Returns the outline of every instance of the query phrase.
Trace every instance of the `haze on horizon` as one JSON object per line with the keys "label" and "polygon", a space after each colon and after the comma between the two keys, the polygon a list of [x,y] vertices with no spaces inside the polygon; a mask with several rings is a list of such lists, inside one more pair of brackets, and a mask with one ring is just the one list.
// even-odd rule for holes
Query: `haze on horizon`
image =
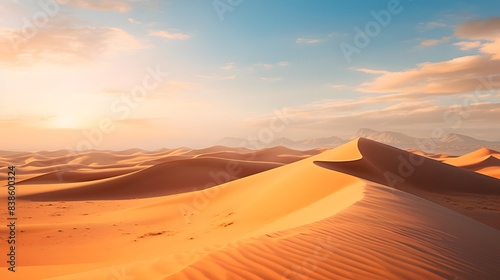
{"label": "haze on horizon", "polygon": [[436,128],[448,133],[459,133],[486,140],[500,141],[500,92],[500,2],[478,1],[323,1],[242,1],[232,6],[226,1],[200,1],[116,0],[111,1],[81,0],[37,1],[2,1],[0,5],[0,129],[5,132],[0,143],[1,150],[51,150],[73,148],[86,136],[100,130],[104,137],[90,148],[99,150],[110,149],[211,146],[227,135],[245,138],[267,128],[276,128],[273,136],[297,139],[334,136],[348,138],[362,127],[383,131],[398,131],[417,137],[429,137]]}

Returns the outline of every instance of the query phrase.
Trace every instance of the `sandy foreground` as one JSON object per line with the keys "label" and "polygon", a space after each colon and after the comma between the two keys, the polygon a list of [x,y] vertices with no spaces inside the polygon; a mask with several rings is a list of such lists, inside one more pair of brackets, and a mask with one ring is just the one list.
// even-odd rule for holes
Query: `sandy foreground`
{"label": "sandy foreground", "polygon": [[[405,151],[362,138],[331,150],[296,151],[282,147],[253,151],[240,148],[214,147],[197,151],[185,148],[147,152],[135,149],[119,152],[93,151],[78,154],[66,151],[28,153],[0,152],[1,166],[15,165],[17,169],[17,260],[15,273],[7,271],[8,227],[0,228],[0,279],[110,279],[123,280],[152,279],[500,279],[500,153],[485,148],[459,157]],[[1,220],[7,224],[7,171],[0,173]]]}

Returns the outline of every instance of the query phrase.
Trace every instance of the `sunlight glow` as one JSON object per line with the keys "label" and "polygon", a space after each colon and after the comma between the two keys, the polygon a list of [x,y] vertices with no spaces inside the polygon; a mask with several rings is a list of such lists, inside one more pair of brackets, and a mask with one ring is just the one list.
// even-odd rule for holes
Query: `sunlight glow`
{"label": "sunlight glow", "polygon": [[80,118],[76,116],[72,115],[58,115],[51,120],[50,126],[54,128],[69,129],[74,129],[83,128],[84,124],[84,121]]}

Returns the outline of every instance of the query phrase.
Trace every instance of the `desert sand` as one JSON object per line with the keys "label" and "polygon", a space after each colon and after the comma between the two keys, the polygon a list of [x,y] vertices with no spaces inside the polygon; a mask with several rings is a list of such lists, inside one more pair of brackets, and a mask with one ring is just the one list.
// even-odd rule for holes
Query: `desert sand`
{"label": "desert sand", "polygon": [[[1,262],[0,279],[457,279],[497,279],[500,275],[500,174],[500,153],[485,148],[459,157],[444,155],[429,155],[416,151],[406,151],[365,139],[359,138],[334,149],[301,151],[278,147],[255,151],[220,146],[199,150],[185,148],[160,150],[151,152],[134,149],[119,152],[91,151],[79,154],[69,151],[27,153],[0,152],[0,161],[4,166],[16,164],[18,171],[18,263],[15,275],[7,271],[5,261]],[[0,252],[6,252],[7,229],[0,228]],[[5,202],[6,190],[2,182],[0,199]],[[6,182],[6,174],[0,174],[0,180]]]}

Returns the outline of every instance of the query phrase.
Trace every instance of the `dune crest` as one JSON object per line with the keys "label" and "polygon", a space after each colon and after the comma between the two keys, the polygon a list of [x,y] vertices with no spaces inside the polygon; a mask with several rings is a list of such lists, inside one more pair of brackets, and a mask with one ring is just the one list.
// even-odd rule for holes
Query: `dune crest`
{"label": "dune crest", "polygon": [[385,185],[410,192],[427,191],[441,193],[454,192],[492,194],[500,194],[500,180],[496,179],[450,165],[412,153],[370,140],[363,138],[359,138],[357,142],[359,151],[362,157],[354,161],[315,161],[315,164],[325,168],[345,173],[380,184]]}
{"label": "dune crest", "polygon": [[444,162],[451,165],[464,168],[470,170],[474,171],[481,174],[500,179],[500,152],[490,149],[486,148],[482,148],[467,154],[463,155],[459,157],[446,159],[445,158]]}

